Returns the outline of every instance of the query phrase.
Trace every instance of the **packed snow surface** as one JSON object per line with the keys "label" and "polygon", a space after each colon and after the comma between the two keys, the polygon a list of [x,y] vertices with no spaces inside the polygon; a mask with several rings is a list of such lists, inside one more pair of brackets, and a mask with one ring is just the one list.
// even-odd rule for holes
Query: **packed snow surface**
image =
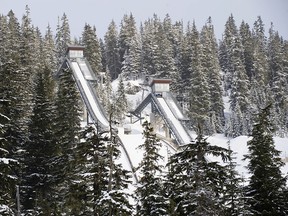
{"label": "packed snow surface", "polygon": [[85,80],[80,68],[77,62],[72,62],[72,66],[75,72],[76,78],[77,80],[78,78],[80,82],[85,94],[92,109],[92,110],[99,121],[102,124],[107,127],[109,126],[109,124],[106,118],[101,111],[99,106],[94,98],[93,93],[89,87],[87,81]]}
{"label": "packed snow surface", "polygon": [[85,62],[84,60],[82,63],[82,61],[78,63],[80,67],[82,72],[83,72],[83,75],[86,80],[94,80],[94,79],[86,63]]}
{"label": "packed snow surface", "polygon": [[184,117],[181,111],[180,111],[178,107],[175,103],[171,98],[168,97],[166,98],[165,99],[170,108],[170,110],[171,108],[174,114],[175,114],[178,119],[184,119]]}
{"label": "packed snow surface", "polygon": [[[248,154],[247,141],[252,138],[245,136],[241,136],[231,139],[227,138],[222,134],[215,134],[215,135],[208,137],[207,140],[211,145],[215,145],[227,148],[229,143],[231,149],[235,153],[233,161],[237,163],[236,170],[240,176],[246,179],[250,176],[246,167],[249,161],[243,159],[245,154]],[[144,141],[142,133],[142,126],[138,123],[136,124],[131,124],[132,129],[131,134],[124,134],[123,128],[119,128],[119,135],[124,145],[130,156],[132,163],[133,167],[137,167],[141,161],[143,157],[143,151],[137,147],[145,142]],[[276,149],[281,151],[280,157],[285,163],[285,165],[282,169],[283,174],[288,174],[288,138],[283,138],[275,137],[274,140]],[[169,156],[175,153],[175,150],[168,145],[162,141],[162,146],[160,149],[160,154],[165,158],[161,161],[158,162],[164,165],[168,162]],[[120,159],[119,159],[125,168],[129,170],[131,169],[123,153]],[[220,158],[210,157],[208,158],[213,161],[218,161],[222,163]],[[194,133],[194,139],[196,136]]]}
{"label": "packed snow surface", "polygon": [[187,144],[191,142],[191,140],[190,136],[189,136],[181,123],[174,115],[163,98],[157,98],[157,99],[164,111],[166,115],[175,127],[175,128],[180,136],[183,140],[184,143]]}

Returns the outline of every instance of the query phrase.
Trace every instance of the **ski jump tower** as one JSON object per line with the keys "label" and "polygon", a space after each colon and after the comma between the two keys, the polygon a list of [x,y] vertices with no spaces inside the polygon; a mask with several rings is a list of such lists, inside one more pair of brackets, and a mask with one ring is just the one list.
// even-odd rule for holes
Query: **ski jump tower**
{"label": "ski jump tower", "polygon": [[72,74],[80,93],[83,103],[83,113],[84,111],[83,119],[87,120],[87,123],[91,123],[95,125],[102,130],[109,130],[109,123],[99,100],[95,89],[95,85],[97,81],[97,79],[89,63],[84,57],[83,50],[84,52],[84,46],[68,46],[65,57],[60,67],[57,72],[56,76],[59,76],[63,69],[68,69],[72,71]]}
{"label": "ski jump tower", "polygon": [[165,130],[165,136],[168,138],[174,138],[177,144],[180,146],[190,143],[192,139],[188,131],[185,126],[185,123],[188,119],[182,112],[176,100],[170,91],[170,84],[172,80],[168,79],[152,79],[149,85],[151,88],[151,92],[138,106],[132,113],[133,114],[141,119],[141,112],[151,103],[152,114],[151,112],[151,122],[154,126],[154,128],[161,127]]}

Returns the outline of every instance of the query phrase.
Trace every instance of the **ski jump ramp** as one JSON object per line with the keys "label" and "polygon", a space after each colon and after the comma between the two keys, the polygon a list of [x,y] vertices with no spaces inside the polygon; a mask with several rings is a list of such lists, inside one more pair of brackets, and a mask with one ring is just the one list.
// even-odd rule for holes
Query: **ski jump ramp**
{"label": "ski jump ramp", "polygon": [[81,96],[85,104],[89,114],[94,124],[99,126],[103,129],[109,129],[109,123],[98,99],[93,86],[91,84],[88,78],[92,78],[92,74],[83,60],[71,61],[68,58],[67,61],[72,69],[74,78],[80,91]]}
{"label": "ski jump ramp", "polygon": [[169,129],[172,135],[174,136],[175,140],[179,146],[182,146],[191,143],[192,139],[188,131],[183,123],[184,120],[187,120],[176,103],[171,94],[172,93],[166,92],[164,97],[164,93],[162,96],[152,93],[150,93],[138,106],[132,113],[136,116],[141,116],[141,113],[148,104],[152,103],[156,109],[157,111],[163,119],[166,125]]}

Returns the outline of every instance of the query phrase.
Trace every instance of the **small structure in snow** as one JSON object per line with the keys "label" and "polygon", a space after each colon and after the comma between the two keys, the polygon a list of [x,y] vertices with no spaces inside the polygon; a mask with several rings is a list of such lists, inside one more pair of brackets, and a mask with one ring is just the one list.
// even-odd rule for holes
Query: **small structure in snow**
{"label": "small structure in snow", "polygon": [[124,134],[131,134],[131,132],[132,130],[130,125],[125,125],[124,128]]}
{"label": "small structure in snow", "polygon": [[78,58],[83,58],[84,56],[83,51],[84,53],[84,46],[70,45],[72,46],[68,46],[66,53],[66,55],[69,59]]}
{"label": "small structure in snow", "polygon": [[153,79],[150,84],[150,86],[152,90],[153,93],[158,97],[162,97],[163,92],[169,92],[170,90],[170,83],[173,81],[170,79]]}

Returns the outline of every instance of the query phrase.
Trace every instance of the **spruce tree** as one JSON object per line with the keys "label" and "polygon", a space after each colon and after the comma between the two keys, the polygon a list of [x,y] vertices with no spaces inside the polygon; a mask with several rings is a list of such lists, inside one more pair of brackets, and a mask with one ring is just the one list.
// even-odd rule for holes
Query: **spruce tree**
{"label": "spruce tree", "polygon": [[232,55],[235,38],[237,36],[238,38],[238,32],[233,15],[231,14],[225,24],[225,29],[223,35],[223,40],[221,44],[220,55],[220,63],[222,70],[224,73],[224,90],[227,91],[231,88],[232,79],[233,77],[233,68]]}
{"label": "spruce tree", "polygon": [[[217,53],[218,52],[217,47],[216,39],[214,33],[214,29],[212,23],[211,18],[209,18],[206,24],[203,28],[201,34],[201,42],[203,46],[203,58],[202,62],[204,73],[207,77],[207,80],[209,88],[210,112],[209,116],[211,120],[211,125],[215,127],[215,131],[211,130],[212,133],[217,132],[222,132],[224,124],[224,109],[222,87],[222,82],[220,72],[220,67],[218,58]],[[214,120],[213,118],[214,115]]]}
{"label": "spruce tree", "polygon": [[253,53],[253,70],[251,82],[250,99],[254,113],[261,107],[265,106],[271,98],[269,98],[269,91],[271,91],[269,87],[269,82],[268,78],[269,72],[269,67],[267,54],[266,49],[266,41],[263,23],[259,16],[257,20],[254,24],[253,33],[254,46]]}
{"label": "spruce tree", "polygon": [[70,209],[70,212],[75,215],[108,215],[132,215],[132,206],[129,200],[131,195],[129,193],[127,189],[130,183],[131,185],[129,172],[122,167],[117,161],[120,156],[120,152],[117,137],[113,134],[109,139],[106,132],[100,132],[93,126],[87,126],[81,134],[81,138],[82,142],[75,148],[77,159],[77,163],[73,172],[72,179],[72,185],[74,192],[72,197],[74,204]]}
{"label": "spruce tree", "polygon": [[71,42],[70,32],[70,28],[68,18],[66,14],[64,13],[61,18],[60,20],[58,16],[57,30],[56,28],[55,44],[56,52],[57,66],[59,66],[63,62],[66,50],[68,46]]}
{"label": "spruce tree", "polygon": [[251,81],[254,71],[253,64],[254,60],[253,56],[254,48],[255,43],[254,43],[251,30],[249,25],[243,21],[242,22],[239,29],[239,34],[242,46],[243,46],[243,62],[245,66],[246,73],[249,80]]}
{"label": "spruce tree", "polygon": [[[5,41],[1,41],[1,63],[0,72],[1,76],[0,87],[0,99],[6,101],[3,105],[1,114],[9,118],[9,120],[3,127],[4,132],[3,137],[6,143],[6,157],[15,160],[19,166],[15,166],[11,165],[10,168],[12,172],[11,176],[16,181],[12,181],[9,189],[12,193],[14,199],[15,195],[15,184],[20,184],[21,170],[22,162],[19,160],[23,158],[23,145],[27,139],[27,123],[29,110],[27,110],[29,99],[26,97],[30,97],[31,93],[30,89],[31,85],[30,81],[30,77],[25,70],[25,67],[22,68],[21,63],[21,58],[24,58],[19,51],[21,46],[21,29],[18,21],[13,11],[10,11],[7,16],[7,25],[0,26],[7,31],[5,32],[1,31],[1,38],[5,39]],[[7,202],[12,202],[8,198]]]}
{"label": "spruce tree", "polygon": [[101,53],[101,63],[102,67],[101,71],[106,71],[107,65],[107,63],[105,51],[105,45],[103,41],[104,40],[100,38],[99,40],[99,44]]}
{"label": "spruce tree", "polygon": [[161,178],[162,167],[159,163],[163,158],[159,153],[159,149],[161,145],[159,141],[156,137],[156,135],[153,131],[151,124],[146,121],[142,125],[144,129],[143,134],[145,140],[143,144],[140,145],[139,148],[144,150],[143,158],[139,165],[138,169],[140,170],[141,176],[136,189],[136,195],[137,205],[136,209],[137,211],[137,215],[149,215],[153,216],[160,215],[168,215],[166,211],[167,201],[164,196],[163,191],[164,191],[162,177]]}
{"label": "spruce tree", "polygon": [[190,87],[191,73],[190,67],[191,63],[191,56],[193,52],[191,46],[191,28],[189,24],[188,26],[182,42],[180,46],[180,62],[179,71],[181,79],[181,86],[180,93],[182,93],[184,95],[188,95]]}
{"label": "spruce tree", "polygon": [[109,24],[108,29],[104,37],[105,45],[105,51],[106,63],[109,70],[112,81],[116,79],[120,73],[121,71],[121,63],[119,53],[119,41],[117,28],[115,23],[112,19],[112,22]]}
{"label": "spruce tree", "polygon": [[142,67],[143,69],[144,75],[149,76],[154,76],[158,73],[156,69],[155,64],[157,60],[156,52],[158,44],[156,38],[156,34],[158,31],[158,26],[160,25],[160,21],[158,17],[154,15],[153,19],[150,19],[144,23],[144,27],[143,25],[141,32],[142,40],[142,63],[143,63]]}
{"label": "spruce tree", "polygon": [[137,37],[137,31],[136,24],[134,16],[130,13],[129,15],[125,14],[121,22],[119,36],[119,48],[120,62],[123,63],[124,59],[124,55],[130,54],[131,45],[131,41],[136,37]]}
{"label": "spruce tree", "polygon": [[120,76],[117,90],[115,95],[114,102],[114,103],[111,108],[110,113],[114,112],[113,113],[115,120],[119,121],[120,124],[125,118],[125,114],[127,113],[128,109],[128,101],[126,96],[126,92],[124,82],[122,76]]}
{"label": "spruce tree", "polygon": [[[241,120],[234,123],[239,125],[240,131],[237,131],[242,135],[247,134],[249,129],[248,124],[244,120],[248,119],[250,109],[249,96],[249,89],[250,87],[248,79],[243,61],[243,48],[240,41],[240,37],[234,37],[234,44],[232,48],[233,50],[231,53],[231,60],[233,68],[232,72],[233,76],[231,84],[231,90],[229,100],[230,98],[230,108],[232,112],[237,117],[233,120]],[[244,118],[240,118],[241,115]]]}
{"label": "spruce tree", "polygon": [[57,205],[58,211],[66,212],[74,203],[70,199],[73,195],[72,185],[70,176],[74,166],[76,162],[74,150],[73,150],[77,145],[79,141],[80,121],[80,109],[79,104],[80,100],[80,96],[76,88],[75,80],[73,80],[72,73],[69,69],[62,69],[59,80],[58,87],[58,91],[56,97],[56,109],[55,130],[55,134],[56,144],[60,149],[59,155],[56,160],[53,161],[53,166],[54,164],[56,174],[55,179],[58,184],[55,188],[59,199]]}
{"label": "spruce tree", "polygon": [[54,131],[54,126],[55,114],[53,96],[54,88],[50,86],[52,82],[52,73],[50,69],[45,67],[37,73],[35,91],[34,106],[29,127],[29,139],[25,145],[25,149],[24,166],[25,164],[23,179],[23,212],[34,214],[45,214],[47,215],[52,213],[51,208],[54,198],[51,192],[53,187],[55,187],[54,176],[55,175],[53,167],[50,165],[56,160],[59,149],[55,142]]}
{"label": "spruce tree", "polygon": [[46,32],[43,39],[43,46],[42,48],[45,65],[52,71],[52,73],[56,71],[59,66],[58,64],[57,66],[57,61],[54,51],[55,53],[55,42],[53,37],[53,33],[49,24],[46,29]]}
{"label": "spruce tree", "polygon": [[106,186],[105,190],[101,191],[101,195],[97,203],[97,205],[101,206],[101,215],[105,215],[109,216],[116,215],[127,215],[127,216],[132,214],[132,206],[130,203],[129,199],[131,196],[127,191],[129,184],[131,184],[130,177],[131,177],[129,171],[125,170],[119,162],[118,164],[116,160],[121,156],[120,147],[120,142],[115,134],[113,133],[111,127],[110,132],[110,138],[107,143],[108,161],[106,160],[106,164],[108,171],[108,183]]}
{"label": "spruce tree", "polygon": [[87,126],[80,134],[81,142],[76,146],[75,153],[77,158],[77,162],[71,176],[73,189],[75,192],[71,197],[74,201],[72,206],[70,208],[71,213],[77,215],[101,215],[102,210],[102,206],[98,205],[97,203],[100,199],[102,192],[106,190],[108,183],[108,170],[106,161],[109,156],[107,148],[107,144],[108,139],[104,136],[99,133],[93,126]]}
{"label": "spruce tree", "polygon": [[243,158],[248,161],[247,167],[249,172],[251,175],[247,189],[248,202],[251,206],[251,212],[255,215],[288,215],[287,202],[287,197],[285,201],[284,193],[286,185],[286,177],[282,177],[281,168],[284,164],[279,156],[281,151],[276,150],[273,138],[273,133],[274,129],[270,119],[271,118],[270,114],[271,104],[260,111],[258,115],[251,135],[252,139],[247,142],[248,150],[248,154]]}
{"label": "spruce tree", "polygon": [[121,73],[124,79],[134,79],[139,77],[141,70],[141,47],[139,35],[138,34],[136,35],[130,39],[129,44],[129,52],[127,49],[126,52],[124,54],[123,59],[124,59],[122,63]]}
{"label": "spruce tree", "polygon": [[209,89],[207,81],[207,76],[204,72],[202,61],[203,57],[202,46],[200,42],[199,32],[196,28],[195,22],[193,23],[191,35],[191,48],[193,52],[191,56],[191,62],[189,70],[191,73],[190,85],[189,94],[189,115],[192,120],[193,118],[193,127],[197,127],[198,124],[205,125],[205,132],[209,132],[208,128],[209,109],[206,108],[210,106],[209,93]]}
{"label": "spruce tree", "polygon": [[179,73],[177,70],[173,56],[173,45],[171,41],[170,42],[168,38],[164,31],[163,24],[162,24],[158,26],[157,34],[155,36],[156,41],[158,45],[156,46],[155,53],[155,62],[156,76],[162,78],[168,78],[172,80],[171,87],[172,90],[179,79]]}
{"label": "spruce tree", "polygon": [[230,140],[229,140],[228,144],[228,148],[229,152],[228,155],[228,159],[225,164],[226,173],[223,190],[223,196],[221,197],[224,207],[223,215],[228,216],[248,215],[252,215],[246,202],[244,190],[244,184],[243,179],[236,170],[236,167],[240,164],[238,164],[234,161],[236,152],[233,152],[230,147]]}
{"label": "spruce tree", "polygon": [[185,146],[183,150],[171,156],[170,160],[167,166],[169,170],[166,185],[167,183],[167,191],[170,203],[170,215],[223,215],[224,207],[220,199],[223,194],[223,190],[224,182],[226,178],[225,167],[216,162],[209,160],[209,156],[220,157],[223,161],[227,161],[229,157],[229,150],[221,147],[211,145],[203,136],[200,132],[195,141]]}
{"label": "spruce tree", "polygon": [[4,131],[5,126],[10,120],[8,117],[3,114],[5,105],[8,101],[4,100],[0,98],[0,183],[1,181],[0,188],[0,211],[1,215],[6,216],[10,216],[14,215],[15,205],[14,200],[15,194],[16,196],[15,191],[17,180],[14,176],[15,176],[14,172],[16,168],[18,165],[17,161],[12,158],[11,159],[11,154],[8,150],[10,149],[7,140],[4,136],[5,129]]}
{"label": "spruce tree", "polygon": [[176,95],[182,95],[183,86],[181,81],[181,73],[182,65],[181,58],[182,54],[181,51],[182,47],[181,47],[184,40],[183,23],[183,22],[178,21],[173,24],[169,14],[166,14],[166,15],[163,21],[163,29],[166,36],[166,37],[171,45],[172,53],[173,60],[175,69],[171,74],[169,78],[172,79],[171,87],[171,91]]}
{"label": "spruce tree", "polygon": [[84,47],[85,45],[84,54],[85,58],[87,59],[94,73],[97,75],[102,71],[102,63],[101,61],[102,57],[101,53],[100,46],[96,33],[96,29],[95,27],[91,27],[89,24],[85,24],[83,33],[82,34],[82,43]]}
{"label": "spruce tree", "polygon": [[287,77],[286,79],[287,68],[285,68],[285,56],[283,52],[283,43],[279,33],[274,30],[272,25],[269,30],[268,53],[269,64],[270,68],[270,72],[269,76],[271,89],[273,95],[275,110],[277,114],[274,118],[278,118],[278,123],[274,126],[277,126],[278,133],[283,136],[283,134],[287,131],[285,123],[285,113],[288,107],[287,96],[288,90]]}

